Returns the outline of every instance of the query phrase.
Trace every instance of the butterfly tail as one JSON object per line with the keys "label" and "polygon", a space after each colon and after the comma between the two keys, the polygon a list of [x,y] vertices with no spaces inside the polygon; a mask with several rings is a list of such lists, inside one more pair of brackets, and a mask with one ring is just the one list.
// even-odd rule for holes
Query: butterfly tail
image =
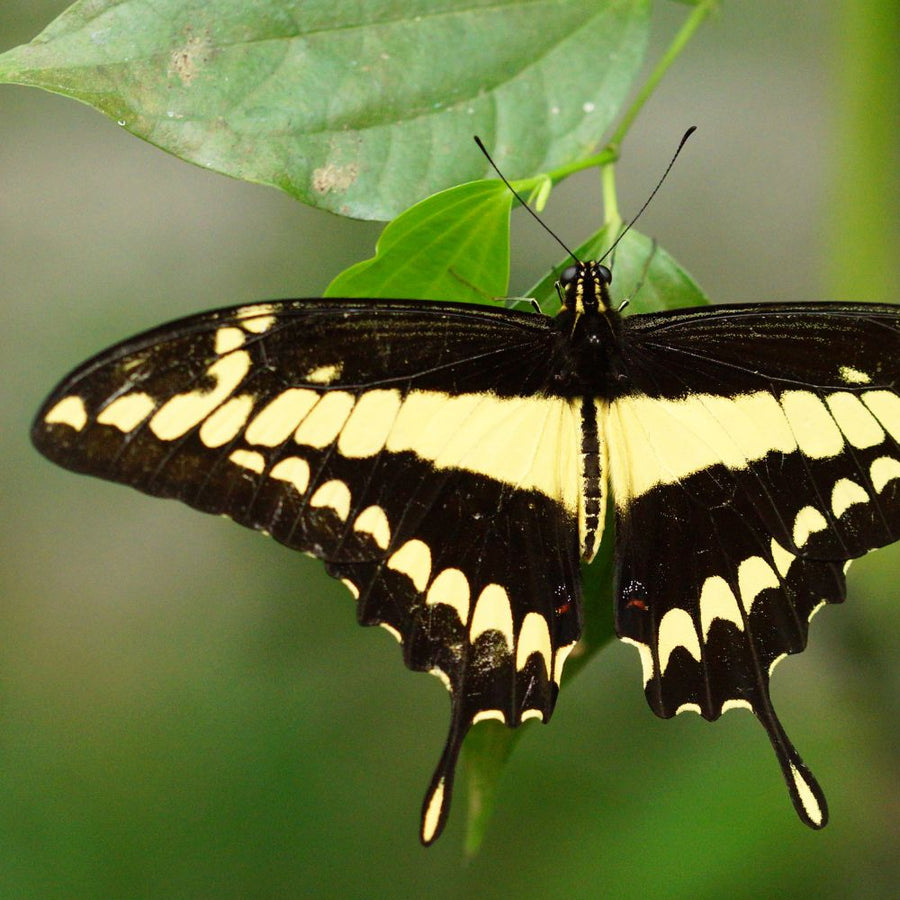
{"label": "butterfly tail", "polygon": [[459,754],[470,724],[460,716],[454,714],[446,743],[423,801],[420,832],[420,840],[424,846],[429,846],[441,835],[449,816],[454,778]]}
{"label": "butterfly tail", "polygon": [[801,820],[810,827],[817,830],[822,828],[828,823],[828,809],[824,792],[786,734],[767,697],[765,704],[754,704],[754,713],[765,728],[777,757],[795,809]]}

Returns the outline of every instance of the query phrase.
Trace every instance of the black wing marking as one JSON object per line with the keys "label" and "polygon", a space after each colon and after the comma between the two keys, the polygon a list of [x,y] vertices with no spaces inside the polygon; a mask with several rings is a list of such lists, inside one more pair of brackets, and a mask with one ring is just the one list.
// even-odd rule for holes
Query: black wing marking
{"label": "black wing marking", "polygon": [[817,828],[828,820],[823,793],[782,729],[769,700],[769,676],[780,659],[805,648],[810,617],[823,605],[845,600],[844,572],[849,560],[900,538],[900,310],[894,306],[830,305],[719,308],[688,313],[639,316],[626,320],[629,394],[609,404],[607,424],[611,474],[617,506],[617,632],[641,651],[648,702],[664,718],[689,708],[712,720],[730,708],[749,707],[767,729],[800,818]]}
{"label": "black wing marking", "polygon": [[433,842],[446,822],[457,754],[469,726],[482,718],[497,718],[514,727],[529,718],[550,718],[564,659],[581,632],[576,503],[579,408],[561,399],[535,397],[546,384],[556,339],[542,317],[463,305],[347,301],[294,301],[207,313],[156,329],[97,356],[61,383],[39,413],[31,433],[38,450],[67,468],[131,485],[151,495],[177,498],[200,510],[222,514],[318,558],[357,595],[359,622],[385,625],[401,640],[407,666],[439,676],[451,693],[451,730],[423,807],[422,840]]}

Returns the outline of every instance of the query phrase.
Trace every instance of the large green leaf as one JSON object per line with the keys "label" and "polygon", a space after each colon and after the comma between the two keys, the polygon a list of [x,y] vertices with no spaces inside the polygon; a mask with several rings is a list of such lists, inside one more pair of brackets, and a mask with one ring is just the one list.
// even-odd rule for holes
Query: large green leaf
{"label": "large green leaf", "polygon": [[484,302],[503,297],[507,291],[509,268],[509,217],[513,195],[500,180],[472,182],[448,189],[420,202],[387,225],[377,244],[375,257],[356,264],[338,275],[326,289],[325,296],[444,300]]}
{"label": "large green leaf", "polygon": [[650,0],[536,0],[529,2],[481,0],[245,0],[79,0],[30,43],[0,54],[0,81],[33,85],[89,103],[139,136],[184,159],[245,180],[274,185],[308,203],[359,218],[387,219],[431,193],[482,176],[487,166],[470,139],[478,132],[510,178],[528,176],[587,155],[616,116],[641,65],[648,33]]}

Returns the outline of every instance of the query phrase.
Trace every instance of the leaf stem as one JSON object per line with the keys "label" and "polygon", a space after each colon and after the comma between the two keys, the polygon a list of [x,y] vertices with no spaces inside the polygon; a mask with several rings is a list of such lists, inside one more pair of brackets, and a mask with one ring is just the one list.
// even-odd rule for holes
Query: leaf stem
{"label": "leaf stem", "polygon": [[663,77],[705,19],[718,7],[720,0],[702,0],[694,8],[625,113],[611,138],[602,150],[591,156],[562,166],[539,176],[554,185],[576,172],[595,167],[602,169],[604,198],[607,205],[607,222],[611,217],[618,218],[618,211],[616,203],[613,164],[619,159],[621,143],[640,111]]}
{"label": "leaf stem", "polygon": [[663,77],[703,22],[718,6],[720,0],[702,0],[694,9],[681,28],[626,112],[607,145],[607,149],[614,149],[618,156],[618,148],[638,114]]}
{"label": "leaf stem", "polygon": [[604,209],[604,225],[613,226],[611,234],[615,237],[618,230],[622,223],[621,215],[618,208],[615,175],[615,166],[613,162],[601,167],[601,179]]}

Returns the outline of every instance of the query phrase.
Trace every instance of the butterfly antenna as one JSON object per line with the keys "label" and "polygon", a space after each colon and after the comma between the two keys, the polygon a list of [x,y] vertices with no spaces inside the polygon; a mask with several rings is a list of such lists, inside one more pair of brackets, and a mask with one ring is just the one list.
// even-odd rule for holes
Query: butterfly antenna
{"label": "butterfly antenna", "polygon": [[580,263],[581,261],[551,229],[531,207],[527,203],[511,184],[498,167],[485,147],[480,138],[476,135],[474,139],[479,148],[500,178],[513,195],[528,212],[541,226],[566,252],[573,260]]}
{"label": "butterfly antenna", "polygon": [[598,262],[601,262],[614,251],[617,245],[633,226],[648,206],[662,185],[671,170],[683,147],[692,134],[696,131],[696,126],[691,126],[684,134],[673,156],[661,177],[647,199],[635,215]]}

